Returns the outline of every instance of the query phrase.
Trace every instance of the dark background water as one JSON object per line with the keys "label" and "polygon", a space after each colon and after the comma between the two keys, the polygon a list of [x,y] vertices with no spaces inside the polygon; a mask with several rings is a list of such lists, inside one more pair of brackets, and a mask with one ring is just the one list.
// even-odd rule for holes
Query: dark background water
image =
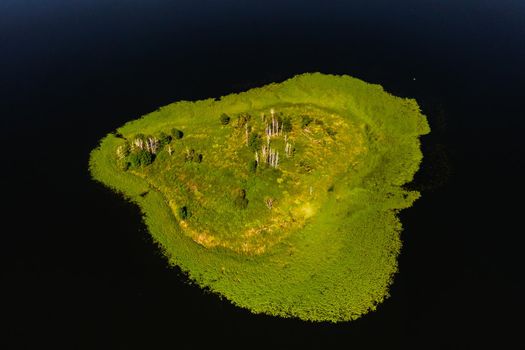
{"label": "dark background water", "polygon": [[[467,1],[196,1],[4,0],[0,2],[0,118],[2,209],[2,318],[4,322],[0,344],[5,349],[51,345],[70,348],[220,348],[224,346],[280,348],[481,348],[492,344],[502,348],[520,348],[524,306],[522,203],[525,58],[525,4],[519,0]],[[315,324],[251,314],[189,284],[176,269],[171,269],[152,242],[136,208],[90,179],[87,169],[88,154],[102,136],[126,122],[167,103],[183,99],[194,100],[241,91],[309,71],[350,75],[379,84],[397,95],[417,98],[434,131],[422,139],[426,159],[412,186],[423,190],[423,196],[414,207],[402,212],[404,248],[390,298],[375,311],[352,323]]]}

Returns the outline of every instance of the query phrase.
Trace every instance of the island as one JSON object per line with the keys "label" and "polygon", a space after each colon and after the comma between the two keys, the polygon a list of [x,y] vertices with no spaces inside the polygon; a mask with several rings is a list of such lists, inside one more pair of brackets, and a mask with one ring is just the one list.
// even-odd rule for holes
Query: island
{"label": "island", "polygon": [[401,248],[399,211],[411,206],[421,194],[404,186],[412,180],[421,163],[420,136],[430,132],[427,120],[414,99],[395,97],[381,87],[346,75],[339,76],[307,72],[284,81],[214,99],[176,102],[129,122],[103,138],[98,147],[91,152],[89,166],[92,177],[139,206],[150,233],[171,264],[179,266],[192,282],[252,312],[312,321],[336,322],[353,320],[376,308],[387,296],[397,269],[397,258]]}

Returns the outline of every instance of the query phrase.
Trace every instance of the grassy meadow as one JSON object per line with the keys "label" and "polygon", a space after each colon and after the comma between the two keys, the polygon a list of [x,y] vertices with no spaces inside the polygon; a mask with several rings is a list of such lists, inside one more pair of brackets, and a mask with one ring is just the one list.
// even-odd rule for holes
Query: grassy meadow
{"label": "grassy meadow", "polygon": [[215,99],[176,102],[128,123],[105,137],[91,154],[89,166],[93,178],[139,205],[150,232],[171,263],[180,266],[194,282],[253,312],[306,320],[335,322],[355,319],[373,309],[387,297],[401,247],[400,235],[401,225],[396,215],[400,209],[409,208],[420,194],[402,187],[411,180],[422,159],[418,137],[429,132],[429,127],[415,100],[394,97],[380,87],[348,76],[337,76],[315,73],[298,75],[286,81]]}

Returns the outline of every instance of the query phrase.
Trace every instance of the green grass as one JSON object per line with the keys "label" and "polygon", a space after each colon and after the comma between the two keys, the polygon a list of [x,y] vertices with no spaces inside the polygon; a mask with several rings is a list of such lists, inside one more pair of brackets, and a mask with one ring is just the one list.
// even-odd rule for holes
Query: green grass
{"label": "green grass", "polygon": [[[90,168],[93,178],[120,193],[140,206],[149,230],[172,264],[180,266],[197,283],[254,312],[314,321],[342,321],[355,319],[373,309],[388,296],[388,288],[397,269],[397,259],[401,246],[400,237],[401,225],[396,215],[400,209],[409,208],[420,194],[402,189],[418,169],[422,157],[418,137],[431,131],[415,100],[392,96],[380,87],[348,76],[335,76],[316,73],[300,75],[279,84],[273,84],[220,98],[193,102],[184,101],[171,104],[127,124],[105,137],[91,155]],[[158,136],[162,132],[169,133],[174,127],[184,132],[184,138],[173,140],[159,149],[153,162],[148,165],[125,167],[131,156],[117,158],[117,149],[124,144],[133,143],[138,134]],[[271,148],[280,152],[278,168],[265,165],[261,158],[255,173],[250,166],[266,141],[265,130],[273,108],[275,115],[290,120],[293,129],[285,134],[295,151],[286,158],[284,132],[270,140]],[[260,135],[262,146],[256,142],[246,145],[246,128],[238,120],[249,114],[249,134]],[[232,119],[224,126],[219,117],[224,113]],[[269,198],[274,200],[270,210],[266,204]]]}

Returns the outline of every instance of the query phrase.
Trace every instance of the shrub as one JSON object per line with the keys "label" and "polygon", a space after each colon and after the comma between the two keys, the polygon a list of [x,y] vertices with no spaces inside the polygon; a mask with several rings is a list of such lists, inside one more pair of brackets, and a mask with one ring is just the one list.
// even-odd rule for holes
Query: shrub
{"label": "shrub", "polygon": [[223,113],[220,117],[220,122],[222,125],[226,125],[229,124],[230,120],[230,118],[227,114]]}
{"label": "shrub", "polygon": [[174,139],[179,139],[183,138],[184,134],[183,131],[180,130],[176,128],[174,128],[171,130],[171,134]]}

